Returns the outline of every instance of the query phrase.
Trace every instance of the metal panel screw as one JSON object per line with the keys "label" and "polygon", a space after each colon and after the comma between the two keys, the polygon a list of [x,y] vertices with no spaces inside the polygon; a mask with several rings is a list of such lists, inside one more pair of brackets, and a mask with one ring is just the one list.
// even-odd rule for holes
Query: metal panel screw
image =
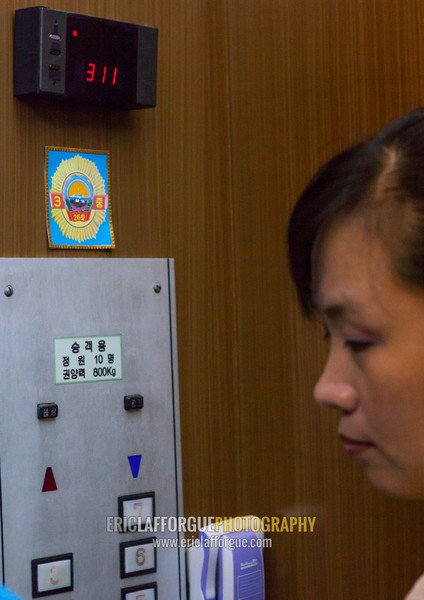
{"label": "metal panel screw", "polygon": [[159,284],[155,284],[153,288],[155,293],[159,294],[161,291],[162,290],[162,286]]}
{"label": "metal panel screw", "polygon": [[14,291],[12,286],[11,285],[7,285],[4,290],[4,293],[6,297],[11,297],[13,295]]}

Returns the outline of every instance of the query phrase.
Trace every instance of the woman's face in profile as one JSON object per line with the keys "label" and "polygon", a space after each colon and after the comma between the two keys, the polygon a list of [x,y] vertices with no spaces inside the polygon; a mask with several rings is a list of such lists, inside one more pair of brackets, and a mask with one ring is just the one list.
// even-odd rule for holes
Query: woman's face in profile
{"label": "woman's face in profile", "polygon": [[387,248],[365,225],[367,217],[366,213],[340,218],[323,235],[315,254],[314,299],[323,321],[329,344],[328,358],[322,374],[315,387],[314,396],[319,404],[336,408],[340,411],[339,435],[347,453],[362,465],[372,483],[378,488],[392,495],[416,498],[424,498],[424,291],[411,288],[402,283],[390,267],[390,259]]}

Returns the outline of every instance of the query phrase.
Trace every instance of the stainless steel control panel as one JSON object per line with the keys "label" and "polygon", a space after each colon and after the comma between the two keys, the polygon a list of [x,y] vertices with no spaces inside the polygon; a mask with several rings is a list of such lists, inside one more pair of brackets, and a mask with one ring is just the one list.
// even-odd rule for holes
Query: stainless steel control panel
{"label": "stainless steel control panel", "polygon": [[[184,556],[179,547],[179,532],[144,527],[155,522],[155,517],[179,517],[182,513],[182,500],[173,261],[165,259],[26,259],[0,258],[0,397],[1,572],[4,583],[25,600],[46,596],[63,600],[182,600],[186,598]],[[170,547],[157,547],[161,540]]]}

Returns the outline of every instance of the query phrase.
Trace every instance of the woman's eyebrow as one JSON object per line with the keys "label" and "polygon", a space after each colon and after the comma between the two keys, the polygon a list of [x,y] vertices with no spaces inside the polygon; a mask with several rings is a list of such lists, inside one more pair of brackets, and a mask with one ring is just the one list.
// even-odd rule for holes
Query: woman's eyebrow
{"label": "woman's eyebrow", "polygon": [[363,313],[363,307],[356,302],[350,301],[345,303],[343,302],[338,302],[327,304],[318,308],[323,315],[330,319],[335,320],[340,319],[347,316],[355,316],[359,315]]}

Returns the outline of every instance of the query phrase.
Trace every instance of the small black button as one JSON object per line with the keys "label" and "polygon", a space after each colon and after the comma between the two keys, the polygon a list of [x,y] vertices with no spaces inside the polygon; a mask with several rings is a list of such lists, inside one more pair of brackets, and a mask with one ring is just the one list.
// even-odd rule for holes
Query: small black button
{"label": "small black button", "polygon": [[60,81],[61,81],[61,66],[57,64],[50,64],[49,67],[49,79],[54,83]]}
{"label": "small black button", "polygon": [[55,419],[58,415],[58,405],[55,403],[41,403],[37,405],[37,415],[38,419]]}
{"label": "small black button", "polygon": [[124,406],[125,410],[138,410],[142,408],[143,408],[144,402],[144,401],[143,397],[139,394],[135,394],[131,395],[128,395],[124,397]]}

